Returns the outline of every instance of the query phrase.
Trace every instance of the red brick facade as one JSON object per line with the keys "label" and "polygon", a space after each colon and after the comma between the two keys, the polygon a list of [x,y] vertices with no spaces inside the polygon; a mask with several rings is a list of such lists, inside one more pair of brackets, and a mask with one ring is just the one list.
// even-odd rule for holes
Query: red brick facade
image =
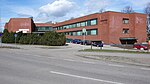
{"label": "red brick facade", "polygon": [[[98,13],[89,15],[71,20],[66,21],[58,23],[54,25],[54,28],[65,25],[74,23],[81,22],[83,21],[92,19],[97,18],[97,25],[89,26],[80,27],[76,28],[70,28],[62,30],[57,30],[57,32],[67,32],[76,31],[80,31],[84,28],[89,29],[97,29],[98,33],[97,35],[88,35],[86,36],[86,40],[98,40],[102,41],[107,44],[121,44],[120,39],[123,38],[128,39],[132,38],[133,39],[135,38],[139,44],[146,41],[147,34],[146,36],[146,16],[145,14],[141,14],[137,13],[127,14],[116,12],[105,12],[103,13]],[[83,36],[73,36],[67,35],[67,38],[74,39],[83,39]],[[128,20],[126,24],[124,23],[123,22],[124,19],[126,19]],[[124,29],[127,32],[123,33]]]}
{"label": "red brick facade", "polygon": [[5,29],[8,29],[9,32],[17,32],[22,31],[26,33],[31,33],[32,31],[33,28],[34,30],[34,24],[32,19],[30,18],[11,18],[8,23],[5,24]]}
{"label": "red brick facade", "polygon": [[[70,39],[83,39],[83,36],[81,35],[70,35],[73,33],[81,33],[77,31],[82,31],[83,28],[86,28],[86,30],[91,30],[91,33],[93,29],[97,31],[97,34],[95,35],[86,35],[86,40],[90,40],[95,41],[95,40],[102,41],[107,44],[121,44],[121,40],[124,39],[136,39],[138,43],[141,43],[146,41],[147,34],[146,31],[146,16],[145,14],[135,13],[128,14],[116,12],[106,12],[102,13],[97,13],[81,17],[73,19],[58,23],[54,24],[42,23],[36,23],[35,25],[31,18],[11,18],[9,22],[5,24],[5,28],[11,31],[15,32],[20,30],[25,29],[30,30],[26,33],[29,33],[34,32],[35,26],[52,26],[56,31],[57,32],[61,32],[66,33],[66,37]],[[96,21],[98,22],[94,25],[88,25],[88,20],[92,21],[94,19],[98,20]],[[77,27],[77,24],[82,22],[86,22],[86,26],[81,26]],[[75,24],[75,27],[69,28],[63,28],[65,25],[74,26],[73,24]],[[59,29],[61,27],[64,29]]]}

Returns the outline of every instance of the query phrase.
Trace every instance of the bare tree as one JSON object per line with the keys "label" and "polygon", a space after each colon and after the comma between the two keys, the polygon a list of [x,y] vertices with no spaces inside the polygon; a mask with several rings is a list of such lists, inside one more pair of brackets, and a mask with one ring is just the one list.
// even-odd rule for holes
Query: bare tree
{"label": "bare tree", "polygon": [[99,13],[101,13],[105,12],[105,9],[103,8],[102,7],[99,11]]}
{"label": "bare tree", "polygon": [[125,13],[129,13],[127,14],[132,13],[134,12],[134,11],[131,6],[127,6],[123,8],[122,12]]}
{"label": "bare tree", "polygon": [[150,2],[148,2],[146,8],[145,6],[144,11],[147,15],[147,33],[150,34]]}
{"label": "bare tree", "polygon": [[147,5],[144,10],[145,13],[149,15],[150,15],[150,2],[148,3],[147,4]]}

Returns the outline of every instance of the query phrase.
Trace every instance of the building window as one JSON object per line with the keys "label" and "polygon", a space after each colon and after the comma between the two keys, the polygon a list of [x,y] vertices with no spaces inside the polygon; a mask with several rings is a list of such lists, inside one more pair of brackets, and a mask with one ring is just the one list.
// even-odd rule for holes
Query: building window
{"label": "building window", "polygon": [[81,27],[86,26],[86,23],[85,22],[81,22]]}
{"label": "building window", "polygon": [[123,24],[128,24],[129,23],[129,19],[127,18],[123,18]]}
{"label": "building window", "polygon": [[124,34],[128,34],[129,33],[129,29],[123,29],[122,33]]}
{"label": "building window", "polygon": [[67,29],[67,26],[63,26],[63,29]]}
{"label": "building window", "polygon": [[78,31],[77,34],[77,36],[81,36],[81,31]]}
{"label": "building window", "polygon": [[98,34],[97,29],[93,29],[95,30],[87,30],[87,35],[97,35]]}
{"label": "building window", "polygon": [[69,25],[66,25],[66,29],[69,29]]}
{"label": "building window", "polygon": [[91,35],[91,30],[87,30],[87,35]]}
{"label": "building window", "polygon": [[69,32],[66,32],[65,35],[69,35]]}
{"label": "building window", "polygon": [[70,32],[70,36],[73,36],[73,32]]}
{"label": "building window", "polygon": [[80,23],[77,23],[77,27],[80,27]]}
{"label": "building window", "polygon": [[72,25],[68,25],[70,29],[71,27],[72,29]]}
{"label": "building window", "polygon": [[77,32],[73,32],[73,36],[76,36],[77,34]]}
{"label": "building window", "polygon": [[87,26],[90,26],[91,25],[91,21],[89,19],[87,22]]}
{"label": "building window", "polygon": [[76,24],[72,24],[72,28],[76,28]]}
{"label": "building window", "polygon": [[93,19],[95,20],[91,20],[91,25],[96,25],[97,23],[97,19]]}
{"label": "building window", "polygon": [[45,30],[50,30],[50,28],[49,27],[45,27]]}
{"label": "building window", "polygon": [[91,35],[97,35],[97,30],[91,30]]}

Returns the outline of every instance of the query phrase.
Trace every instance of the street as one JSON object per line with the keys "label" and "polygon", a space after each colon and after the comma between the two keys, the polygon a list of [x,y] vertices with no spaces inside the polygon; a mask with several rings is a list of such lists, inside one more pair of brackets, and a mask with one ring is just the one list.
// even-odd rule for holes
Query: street
{"label": "street", "polygon": [[[77,47],[71,47],[69,46],[65,48],[59,48],[47,49],[40,46],[24,46],[24,48],[18,49],[0,49],[0,84],[150,84],[150,68],[148,67],[131,65],[119,63],[108,62],[82,58],[74,55],[80,52],[75,48]],[[17,45],[20,46],[22,45]]]}

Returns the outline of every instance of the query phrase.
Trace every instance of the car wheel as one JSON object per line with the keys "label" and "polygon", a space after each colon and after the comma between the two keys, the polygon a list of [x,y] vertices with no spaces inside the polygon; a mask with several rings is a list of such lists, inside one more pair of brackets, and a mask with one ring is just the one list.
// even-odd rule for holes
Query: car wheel
{"label": "car wheel", "polygon": [[144,50],[144,48],[140,48],[140,50]]}

